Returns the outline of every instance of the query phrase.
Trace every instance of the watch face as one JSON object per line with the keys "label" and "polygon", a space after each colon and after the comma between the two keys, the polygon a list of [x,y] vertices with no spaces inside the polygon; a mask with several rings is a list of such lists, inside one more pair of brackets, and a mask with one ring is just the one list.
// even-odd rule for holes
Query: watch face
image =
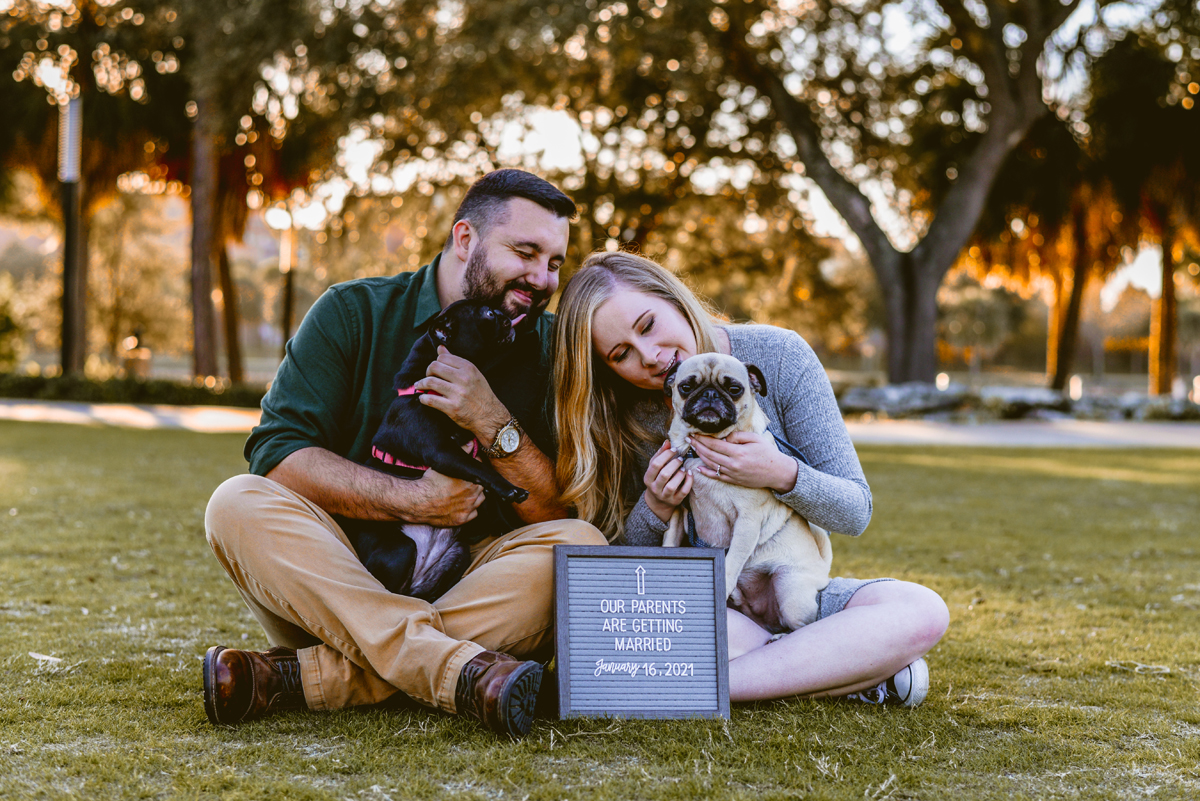
{"label": "watch face", "polygon": [[498,444],[501,450],[506,453],[511,453],[515,451],[519,444],[520,436],[519,431],[511,428],[506,430],[502,433]]}

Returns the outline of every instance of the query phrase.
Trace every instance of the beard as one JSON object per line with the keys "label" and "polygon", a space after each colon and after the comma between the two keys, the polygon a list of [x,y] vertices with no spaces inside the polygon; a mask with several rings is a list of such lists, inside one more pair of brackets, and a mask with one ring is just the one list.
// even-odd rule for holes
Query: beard
{"label": "beard", "polygon": [[[524,329],[544,311],[549,301],[549,293],[532,287],[523,279],[515,279],[504,284],[493,274],[482,247],[477,247],[469,257],[464,271],[462,287],[464,297],[469,299],[484,300],[499,308],[511,318],[526,314],[526,319],[521,321]],[[531,299],[528,308],[516,301],[508,299],[509,290],[517,290],[527,293]]]}

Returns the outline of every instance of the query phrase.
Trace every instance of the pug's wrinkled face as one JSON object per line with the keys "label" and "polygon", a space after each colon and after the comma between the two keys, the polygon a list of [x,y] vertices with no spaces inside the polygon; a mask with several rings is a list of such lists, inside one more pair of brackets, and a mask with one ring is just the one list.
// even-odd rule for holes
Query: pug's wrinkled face
{"label": "pug's wrinkled face", "polygon": [[720,438],[747,426],[755,405],[751,391],[766,396],[766,384],[762,372],[754,365],[745,364],[731,356],[709,353],[691,357],[682,362],[664,379],[664,391],[671,396],[675,415],[693,428],[705,434]]}

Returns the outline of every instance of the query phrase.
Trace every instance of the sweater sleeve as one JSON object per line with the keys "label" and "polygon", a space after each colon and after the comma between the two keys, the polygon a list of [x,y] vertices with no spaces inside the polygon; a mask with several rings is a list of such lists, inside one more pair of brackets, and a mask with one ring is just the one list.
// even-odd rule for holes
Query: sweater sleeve
{"label": "sweater sleeve", "polygon": [[639,497],[625,523],[624,535],[621,544],[633,546],[661,546],[668,524],[659,519],[647,506],[643,492]]}
{"label": "sweater sleeve", "polygon": [[776,387],[768,387],[768,402],[773,405],[781,430],[773,431],[803,453],[804,461],[797,459],[796,485],[788,492],[775,495],[813,524],[832,531],[858,537],[866,528],[872,515],[872,496],[827,376],[812,348],[796,333],[773,328],[782,335],[773,347],[777,349]]}

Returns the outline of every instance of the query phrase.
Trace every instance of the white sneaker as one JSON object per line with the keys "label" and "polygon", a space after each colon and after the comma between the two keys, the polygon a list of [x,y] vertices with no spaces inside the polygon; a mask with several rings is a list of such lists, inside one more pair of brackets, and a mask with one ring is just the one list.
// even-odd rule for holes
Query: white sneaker
{"label": "white sneaker", "polygon": [[924,658],[919,658],[890,678],[874,687],[846,696],[864,703],[898,705],[914,708],[925,700],[929,687],[929,668]]}

